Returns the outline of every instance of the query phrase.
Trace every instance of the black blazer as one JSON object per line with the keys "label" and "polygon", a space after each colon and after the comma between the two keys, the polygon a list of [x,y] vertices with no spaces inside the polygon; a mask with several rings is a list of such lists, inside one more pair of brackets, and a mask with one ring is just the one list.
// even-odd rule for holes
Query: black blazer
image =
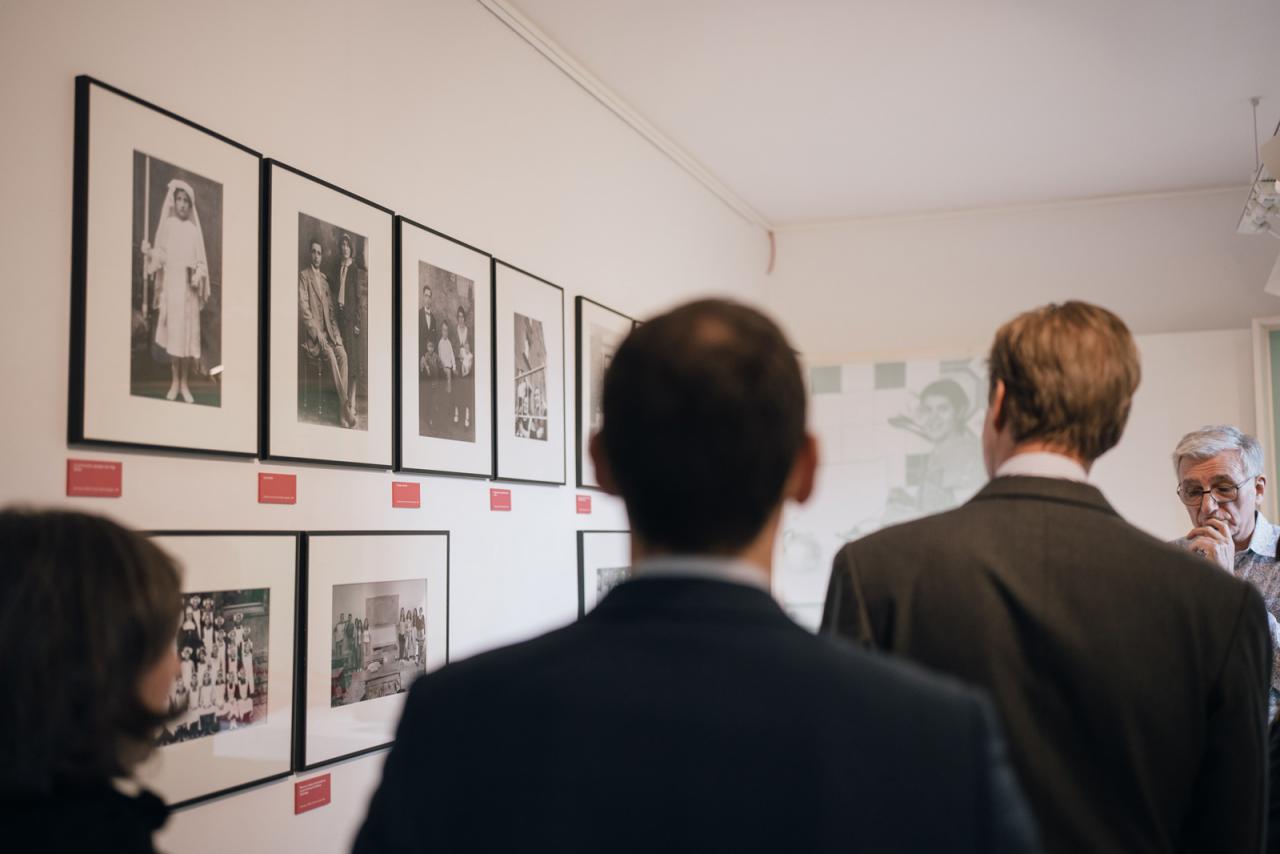
{"label": "black blazer", "polygon": [[824,630],[865,642],[988,689],[1002,717],[1016,768],[1049,851],[1062,852],[1258,851],[1262,845],[1265,783],[1267,690],[1271,656],[1266,614],[1259,593],[1206,561],[1144,534],[1121,519],[1097,489],[1086,484],[1035,477],[996,478],[961,508],[878,532],[844,547],[835,560],[823,621]]}
{"label": "black blazer", "polygon": [[355,852],[547,851],[930,852],[1029,850],[1030,820],[1012,781],[987,703],[971,690],[805,631],[788,619],[766,592],[738,584],[682,578],[642,578],[620,585],[579,622],[536,639],[450,665],[414,684],[378,790],[355,846]]}

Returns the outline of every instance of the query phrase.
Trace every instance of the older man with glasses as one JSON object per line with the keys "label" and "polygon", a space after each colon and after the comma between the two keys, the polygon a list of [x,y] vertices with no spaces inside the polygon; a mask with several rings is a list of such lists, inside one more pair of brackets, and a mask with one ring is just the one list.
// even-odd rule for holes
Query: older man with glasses
{"label": "older man with glasses", "polygon": [[[1259,508],[1266,491],[1263,450],[1258,440],[1229,425],[1203,427],[1182,437],[1172,456],[1178,480],[1177,492],[1194,527],[1177,544],[1202,555],[1259,590],[1266,605],[1273,648],[1280,650],[1280,565],[1277,555],[1280,527],[1269,522]],[[1272,718],[1280,707],[1280,655],[1274,655],[1269,704]]]}

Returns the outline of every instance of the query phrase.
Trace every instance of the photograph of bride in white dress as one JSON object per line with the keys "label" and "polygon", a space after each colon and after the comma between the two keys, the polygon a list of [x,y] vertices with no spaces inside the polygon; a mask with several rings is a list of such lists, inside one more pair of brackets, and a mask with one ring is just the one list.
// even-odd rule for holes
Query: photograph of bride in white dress
{"label": "photograph of bride in white dress", "polygon": [[223,185],[135,149],[133,157],[131,348],[130,391],[132,395],[214,407],[221,405],[221,338]]}

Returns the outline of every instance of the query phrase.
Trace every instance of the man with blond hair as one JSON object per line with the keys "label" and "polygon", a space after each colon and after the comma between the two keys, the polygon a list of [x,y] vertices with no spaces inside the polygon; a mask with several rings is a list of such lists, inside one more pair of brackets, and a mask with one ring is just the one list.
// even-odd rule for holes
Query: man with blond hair
{"label": "man with blond hair", "polygon": [[1274,654],[1280,643],[1280,566],[1277,556],[1280,528],[1270,523],[1260,510],[1267,486],[1262,448],[1257,439],[1229,425],[1213,425],[1188,433],[1180,440],[1173,453],[1173,463],[1178,482],[1177,492],[1193,526],[1187,535],[1174,543],[1207,558],[1234,576],[1253,585],[1264,598],[1273,647],[1273,664],[1269,701],[1270,718],[1280,707],[1280,659]]}
{"label": "man with blond hair", "polygon": [[1087,478],[1093,462],[1120,440],[1140,376],[1138,353],[1128,329],[1115,315],[1097,306],[1071,301],[1024,313],[998,329],[990,354],[989,401],[983,432],[984,459],[991,481],[966,504],[949,512],[886,529],[844,547],[835,560],[823,628],[987,688],[1004,720],[1015,765],[1050,852],[1258,851],[1263,842],[1266,777],[1266,702],[1271,650],[1263,601],[1255,589],[1184,550],[1162,543],[1124,522]]}

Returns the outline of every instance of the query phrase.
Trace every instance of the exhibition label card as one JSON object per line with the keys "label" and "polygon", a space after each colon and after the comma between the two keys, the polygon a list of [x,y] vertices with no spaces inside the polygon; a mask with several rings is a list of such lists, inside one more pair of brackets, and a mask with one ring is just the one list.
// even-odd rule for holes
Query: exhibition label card
{"label": "exhibition label card", "polygon": [[331,802],[331,774],[325,774],[304,780],[300,780],[295,783],[295,815],[327,805]]}
{"label": "exhibition label card", "polygon": [[290,474],[260,472],[258,479],[258,502],[265,504],[296,504],[297,498],[297,484],[296,475]]}
{"label": "exhibition label card", "polygon": [[67,459],[66,494],[70,497],[120,497],[122,493],[122,462]]}
{"label": "exhibition label card", "polygon": [[576,495],[576,513],[582,515],[589,515],[592,511],[592,499],[590,495]]}
{"label": "exhibition label card", "polygon": [[490,488],[490,511],[512,511],[512,499],[511,490],[507,489]]}
{"label": "exhibition label card", "polygon": [[417,482],[409,482],[393,481],[392,486],[392,508],[421,508],[421,484]]}

